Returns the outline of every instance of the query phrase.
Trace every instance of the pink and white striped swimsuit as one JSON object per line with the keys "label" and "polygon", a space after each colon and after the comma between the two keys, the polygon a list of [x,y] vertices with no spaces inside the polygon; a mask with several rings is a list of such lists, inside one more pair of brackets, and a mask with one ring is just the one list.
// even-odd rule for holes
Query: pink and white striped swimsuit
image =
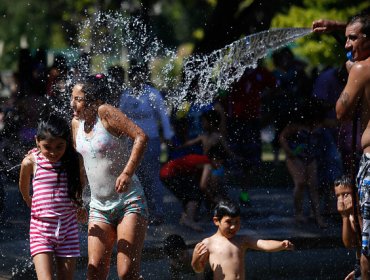
{"label": "pink and white striped swimsuit", "polygon": [[65,257],[76,257],[80,255],[78,229],[76,214],[76,208],[68,195],[67,180],[67,174],[62,168],[62,162],[52,163],[39,152],[33,153],[35,161],[35,167],[33,181],[33,191],[31,212],[30,235],[30,242],[31,256],[45,252],[54,252],[56,256]]}

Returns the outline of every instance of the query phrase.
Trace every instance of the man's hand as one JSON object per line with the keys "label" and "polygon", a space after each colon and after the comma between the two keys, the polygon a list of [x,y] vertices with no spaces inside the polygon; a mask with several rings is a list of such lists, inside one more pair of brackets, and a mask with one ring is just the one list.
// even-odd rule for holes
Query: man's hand
{"label": "man's hand", "polygon": [[336,20],[332,20],[318,19],[320,20],[315,20],[312,24],[312,31],[318,33],[323,33],[330,32],[336,30],[340,30],[344,31],[346,27],[346,24],[342,22],[334,21]]}

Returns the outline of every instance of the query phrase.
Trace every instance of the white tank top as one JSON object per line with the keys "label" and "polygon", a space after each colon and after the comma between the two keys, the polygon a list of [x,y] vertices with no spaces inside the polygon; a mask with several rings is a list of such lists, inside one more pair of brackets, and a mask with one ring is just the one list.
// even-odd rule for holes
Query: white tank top
{"label": "white tank top", "polygon": [[143,196],[143,191],[140,183],[136,175],[132,175],[132,182],[127,192],[119,194],[115,189],[115,183],[117,178],[121,173],[128,160],[130,153],[128,146],[128,138],[118,138],[109,133],[104,127],[99,117],[93,128],[93,132],[91,136],[87,136],[84,131],[84,121],[80,119],[80,122],[76,137],[76,149],[83,157],[87,176],[91,192],[90,208],[91,207],[101,210],[111,210],[133,196]]}

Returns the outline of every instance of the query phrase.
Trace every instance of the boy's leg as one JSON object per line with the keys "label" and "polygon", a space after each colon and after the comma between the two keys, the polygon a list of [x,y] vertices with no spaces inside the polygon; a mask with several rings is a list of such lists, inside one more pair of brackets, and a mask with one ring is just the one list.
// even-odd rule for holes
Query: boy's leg
{"label": "boy's leg", "polygon": [[78,260],[74,257],[67,258],[65,257],[56,257],[57,278],[59,280],[73,280],[73,278],[76,266],[76,260]]}
{"label": "boy's leg", "polygon": [[42,253],[36,254],[33,258],[33,263],[34,263],[38,279],[48,280],[52,280],[53,278],[53,254],[52,252],[48,252],[46,253]]}

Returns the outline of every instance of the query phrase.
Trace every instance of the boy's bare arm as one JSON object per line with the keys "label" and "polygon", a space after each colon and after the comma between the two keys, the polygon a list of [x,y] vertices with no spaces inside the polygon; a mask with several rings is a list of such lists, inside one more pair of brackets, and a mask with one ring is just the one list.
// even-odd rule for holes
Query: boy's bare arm
{"label": "boy's bare arm", "polygon": [[275,240],[265,240],[259,239],[257,242],[257,247],[261,250],[268,252],[275,252],[285,250],[292,250],[294,249],[294,245],[288,240],[279,241]]}
{"label": "boy's bare arm", "polygon": [[294,249],[294,245],[288,240],[279,241],[277,240],[268,240],[258,239],[255,244],[255,248],[252,249],[261,250],[267,252],[276,252],[286,250],[292,250]]}
{"label": "boy's bare arm", "polygon": [[207,247],[203,241],[195,245],[195,247],[193,253],[192,261],[191,264],[194,271],[198,273],[203,272],[205,267],[209,260],[209,252]]}

